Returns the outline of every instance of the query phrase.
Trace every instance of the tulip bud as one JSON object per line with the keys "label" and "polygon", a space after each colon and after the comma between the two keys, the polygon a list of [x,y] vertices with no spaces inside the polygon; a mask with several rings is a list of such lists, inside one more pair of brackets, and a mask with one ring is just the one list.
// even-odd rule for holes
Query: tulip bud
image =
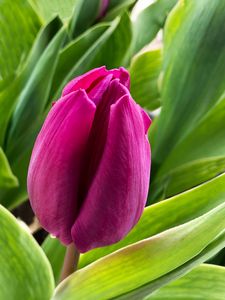
{"label": "tulip bud", "polygon": [[130,81],[128,72],[123,68],[108,71],[105,67],[101,67],[76,78],[66,85],[62,93],[62,97],[54,104],[49,113],[38,136],[34,146],[28,172],[28,192],[32,207],[42,226],[49,232],[60,239],[63,244],[67,245],[74,242],[80,252],[85,252],[93,248],[112,244],[122,239],[138,221],[143,211],[146,201],[148,191],[150,172],[150,146],[146,134],[151,122],[150,118],[134,101],[129,92]]}
{"label": "tulip bud", "polygon": [[100,8],[98,16],[98,18],[102,18],[105,14],[107,10],[109,4],[109,0],[101,0],[100,3]]}

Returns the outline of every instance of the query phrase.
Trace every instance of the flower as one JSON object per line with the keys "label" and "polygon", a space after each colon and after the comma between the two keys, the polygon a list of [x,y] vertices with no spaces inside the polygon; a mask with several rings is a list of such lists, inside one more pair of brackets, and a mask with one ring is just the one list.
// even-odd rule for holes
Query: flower
{"label": "flower", "polygon": [[101,0],[100,3],[100,8],[98,16],[98,18],[102,18],[105,14],[106,12],[110,1],[108,0]]}
{"label": "flower", "polygon": [[112,244],[122,239],[138,221],[143,211],[146,201],[148,191],[150,172],[150,147],[147,137],[147,131],[150,125],[151,121],[147,114],[133,100],[129,92],[130,81],[128,72],[122,68],[107,71],[105,67],[100,67],[72,80],[64,89],[61,98],[54,104],[49,113],[38,136],[34,146],[28,172],[28,192],[32,207],[40,222],[46,230],[60,239],[62,243],[67,245],[74,242],[80,252],[85,252],[93,248]]}

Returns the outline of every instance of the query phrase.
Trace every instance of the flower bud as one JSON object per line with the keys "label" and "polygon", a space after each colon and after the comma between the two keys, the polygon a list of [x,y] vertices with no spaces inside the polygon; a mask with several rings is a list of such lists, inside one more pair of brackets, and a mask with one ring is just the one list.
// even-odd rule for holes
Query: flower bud
{"label": "flower bud", "polygon": [[122,239],[139,220],[145,205],[148,191],[150,172],[150,146],[146,134],[151,122],[147,114],[135,103],[130,94],[129,89],[130,81],[128,72],[123,68],[108,71],[105,67],[101,67],[76,78],[66,85],[62,93],[62,97],[53,105],[36,140],[33,150],[28,173],[28,192],[32,207],[40,222],[45,229],[58,238],[66,245],[74,242],[80,252],[85,252],[93,248],[112,244]]}

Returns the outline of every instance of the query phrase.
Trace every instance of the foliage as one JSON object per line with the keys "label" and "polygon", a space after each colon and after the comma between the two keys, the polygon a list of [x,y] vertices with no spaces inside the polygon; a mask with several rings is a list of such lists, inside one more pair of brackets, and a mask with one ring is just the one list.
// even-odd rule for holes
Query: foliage
{"label": "foliage", "polygon": [[[0,267],[0,299],[178,299],[225,299],[224,279],[225,267],[202,264],[216,255],[225,247],[225,141],[224,137],[225,97],[225,42],[223,36],[225,29],[225,2],[220,0],[138,0],[111,0],[105,17],[99,18],[101,0],[51,1],[33,0],[15,1],[3,0],[0,4],[0,201]],[[59,98],[64,85],[72,78],[101,65],[111,68],[123,66],[129,69],[131,77],[131,92],[135,100],[151,114],[153,121],[149,134],[152,150],[152,169],[148,204],[139,222],[123,240],[111,246],[95,249],[81,256],[77,272],[57,286],[65,250],[58,240],[48,236],[41,247],[36,243],[28,228],[24,228],[19,221],[12,216],[11,210],[27,200],[26,181],[28,165],[34,141],[52,102]],[[220,257],[217,261],[224,262],[224,255],[222,251]]]}

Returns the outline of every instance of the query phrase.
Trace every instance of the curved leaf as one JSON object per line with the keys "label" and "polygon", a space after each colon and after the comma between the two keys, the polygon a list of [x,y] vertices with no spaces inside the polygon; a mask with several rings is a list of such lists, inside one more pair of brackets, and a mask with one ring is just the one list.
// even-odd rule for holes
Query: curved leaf
{"label": "curved leaf", "polygon": [[0,116],[1,114],[0,123],[0,145],[4,144],[6,137],[5,135],[8,124],[19,97],[31,74],[37,62],[45,49],[53,37],[62,25],[58,18],[55,18],[49,22],[46,26],[42,28],[37,37],[26,61],[20,71],[17,75],[14,81],[11,82],[0,94]]}
{"label": "curved leaf", "polygon": [[155,0],[157,1],[149,0],[139,0],[134,7],[132,11],[131,16],[133,27],[134,36],[133,47],[133,52],[136,53],[142,48],[146,45],[150,43],[154,38],[158,32],[164,25],[166,18],[170,11],[174,6],[178,0]]}
{"label": "curved leaf", "polygon": [[7,299],[21,299],[28,300],[32,299],[39,300],[49,300],[53,292],[54,287],[54,283],[52,274],[49,263],[40,247],[29,233],[27,229],[21,226],[17,221],[7,210],[0,206],[0,247],[1,251],[0,260],[0,299],[4,300]]}
{"label": "curved leaf", "polygon": [[184,299],[193,300],[223,300],[225,297],[225,284],[224,286],[225,268],[223,267],[216,266],[204,264],[199,266],[183,277],[179,279],[160,289],[150,296],[145,298],[147,299],[156,300],[156,299],[161,300],[165,299],[168,300],[186,300]]}
{"label": "curved leaf", "polygon": [[16,177],[13,174],[10,168],[7,158],[4,153],[1,147],[0,148],[0,188],[9,188],[18,186],[18,181]]}
{"label": "curved leaf", "polygon": [[0,90],[4,89],[12,82],[21,66],[24,62],[29,52],[37,33],[41,25],[40,21],[38,17],[32,8],[27,0],[4,0],[0,2],[0,34],[1,38],[0,45]]}
{"label": "curved leaf", "polygon": [[[175,226],[183,224],[210,211],[212,209],[223,203],[225,196],[225,174],[224,174],[192,190],[156,204],[145,208],[144,212],[139,222],[127,236],[121,241],[113,245],[92,250],[86,253],[81,255],[79,263],[79,268],[82,268],[102,257],[126,246],[155,235]],[[44,249],[52,264],[55,276],[55,279],[59,277],[59,266],[61,266],[63,261],[65,251],[65,247],[62,247],[58,240],[50,237],[44,242]],[[60,255],[55,256],[56,251]]]}
{"label": "curved leaf", "polygon": [[[182,225],[175,227],[164,232],[125,248],[105,257],[98,261],[72,275],[59,286],[53,298],[54,299],[72,299],[77,298],[81,299],[87,297],[90,299],[107,299],[114,298],[134,290],[165,275],[181,266],[203,251],[218,235],[224,232],[225,226],[225,221],[224,217],[225,211],[225,202],[208,213],[200,217]],[[97,284],[101,281],[101,285]]]}
{"label": "curved leaf", "polygon": [[[131,30],[131,23],[128,15],[125,12],[125,14],[117,18],[112,22],[108,24],[101,24],[91,29],[65,48],[61,53],[59,67],[58,67],[54,81],[58,82],[59,84],[54,83],[54,86],[58,89],[53,91],[54,93],[53,99],[59,98],[63,88],[71,79],[86,72],[90,69],[105,65],[109,68],[114,68],[122,65],[127,52],[129,49],[131,42],[132,35]],[[63,69],[63,76],[61,76],[59,70]],[[93,42],[94,37],[97,39]],[[83,55],[80,54],[83,50]],[[90,42],[92,44],[89,48]],[[109,26],[107,30],[106,26]]]}
{"label": "curved leaf", "polygon": [[225,70],[223,67],[225,64],[225,40],[220,38],[225,34],[225,2],[218,0],[200,0],[198,1],[192,0],[180,1],[168,19],[165,32],[164,63],[164,76],[162,88],[162,99],[163,107],[157,123],[156,137],[152,154],[155,164],[159,164],[169,155],[170,151],[196,127],[202,117],[212,108],[222,95],[225,89]]}
{"label": "curved leaf", "polygon": [[161,67],[162,57],[161,48],[156,50],[152,50],[148,51],[138,54],[132,59],[130,68],[131,84],[131,93],[136,102],[140,104],[141,106],[146,108],[150,110],[153,110],[157,108],[161,105],[160,99],[160,95],[158,85],[158,79],[161,71]]}

